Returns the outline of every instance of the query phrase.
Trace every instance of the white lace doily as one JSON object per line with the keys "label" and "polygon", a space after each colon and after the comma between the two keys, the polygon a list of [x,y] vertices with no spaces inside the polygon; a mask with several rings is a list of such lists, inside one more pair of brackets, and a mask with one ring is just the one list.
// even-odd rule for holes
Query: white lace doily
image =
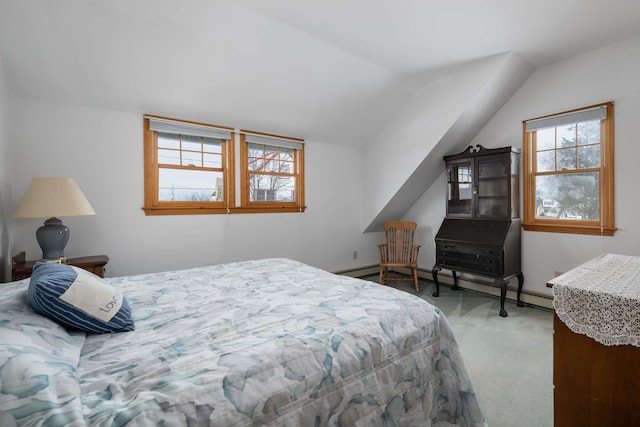
{"label": "white lace doily", "polygon": [[640,348],[640,257],[612,254],[605,254],[549,281],[553,286],[553,306],[558,317],[573,332],[588,336],[605,345],[632,345]]}

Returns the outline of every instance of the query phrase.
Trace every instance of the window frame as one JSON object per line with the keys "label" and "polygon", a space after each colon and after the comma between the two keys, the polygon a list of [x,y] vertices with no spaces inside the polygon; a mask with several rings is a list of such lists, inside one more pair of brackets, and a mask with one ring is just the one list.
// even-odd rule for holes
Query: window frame
{"label": "window frame", "polygon": [[[614,223],[614,102],[606,102],[527,120],[523,121],[523,228],[528,231],[536,231],[591,235],[612,236],[616,230]],[[545,119],[607,106],[606,118],[602,119],[600,123],[600,167],[584,169],[586,171],[595,171],[599,172],[600,211],[598,220],[566,219],[536,217],[536,177],[545,175],[549,176],[580,172],[583,169],[573,169],[569,172],[557,171],[537,172],[536,146],[537,130],[527,131],[526,123],[536,120]]]}
{"label": "window frame", "polygon": [[[272,212],[304,212],[306,209],[304,195],[304,140],[295,138],[286,137],[246,130],[240,130],[240,147],[239,151],[240,167],[241,208],[249,212],[263,213]],[[294,172],[290,174],[282,174],[288,176],[293,176],[295,179],[295,190],[296,200],[291,202],[281,201],[250,201],[250,176],[251,172],[248,166],[249,158],[249,144],[259,144],[274,147],[278,147],[275,142],[279,140],[284,141],[291,141],[297,144],[300,144],[301,148],[291,148],[294,152]],[[264,142],[247,142],[247,135],[254,135],[263,137],[267,140],[272,137],[275,145],[270,145],[268,141]]]}
{"label": "window frame", "polygon": [[[251,131],[239,130],[233,128],[158,116],[143,115],[144,151],[144,204],[142,208],[146,215],[182,215],[205,214],[262,213],[304,212],[306,208],[304,196],[304,140],[300,139]],[[159,201],[159,178],[160,166],[158,162],[158,132],[150,128],[150,119],[170,122],[178,125],[206,127],[231,133],[229,139],[221,138],[223,187],[224,201]],[[255,135],[275,141],[291,141],[301,147],[294,150],[295,188],[296,200],[292,202],[277,202],[249,201],[248,145],[245,134]],[[193,166],[194,170],[202,170],[203,168]],[[179,169],[190,169],[184,166]],[[237,158],[236,151],[240,154]]]}
{"label": "window frame", "polygon": [[[234,170],[234,130],[231,128],[163,117],[144,115],[144,205],[143,209],[146,215],[159,215],[214,214],[227,213],[230,207],[234,205],[235,199]],[[158,132],[150,129],[150,119],[164,120],[179,124],[201,126],[228,131],[232,134],[229,139],[221,139],[222,165],[221,170],[223,178],[223,188],[224,200],[220,201],[165,201],[159,200],[159,179],[160,165],[157,160],[158,156]],[[172,166],[167,167],[185,170],[201,170],[218,169],[193,166]]]}

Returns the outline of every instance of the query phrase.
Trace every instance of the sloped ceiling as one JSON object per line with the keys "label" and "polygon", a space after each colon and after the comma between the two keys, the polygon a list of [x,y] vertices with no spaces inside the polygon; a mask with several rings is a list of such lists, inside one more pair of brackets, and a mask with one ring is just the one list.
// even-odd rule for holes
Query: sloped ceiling
{"label": "sloped ceiling", "polygon": [[532,4],[507,0],[459,0],[455,1],[411,0],[392,2],[385,0],[325,0],[316,2],[277,0],[0,0],[0,54],[11,86],[18,94],[119,110],[163,115],[289,135],[306,139],[362,147],[424,85],[465,67],[468,62],[506,52],[514,52],[536,67],[604,45],[640,34],[640,3],[636,0],[599,1],[593,0],[541,0]]}
{"label": "sloped ceiling", "polygon": [[424,193],[444,170],[443,155],[462,151],[473,138],[532,73],[533,67],[515,53],[497,55],[475,63],[458,72],[429,84],[422,88],[376,136],[367,145],[363,155],[365,165],[363,219],[364,231],[382,231],[384,221],[401,219],[405,213]]}
{"label": "sloped ceiling", "polygon": [[[366,204],[363,208],[363,230],[376,230],[385,219],[400,217],[440,173],[442,153],[456,152],[461,141],[470,140],[529,74],[532,69],[640,34],[640,1],[554,0],[523,2],[508,0],[400,0],[325,0],[321,1],[265,0],[0,0],[0,57],[10,88],[19,95],[135,113],[147,113],[248,129],[361,148],[367,168],[389,154],[380,148],[405,144],[405,154],[394,160],[403,165],[392,174],[364,174]],[[467,88],[454,105],[441,109],[426,101],[448,88]],[[420,126],[402,120],[415,115]],[[407,138],[384,138],[393,132]],[[430,123],[446,126],[439,129],[430,129]]]}

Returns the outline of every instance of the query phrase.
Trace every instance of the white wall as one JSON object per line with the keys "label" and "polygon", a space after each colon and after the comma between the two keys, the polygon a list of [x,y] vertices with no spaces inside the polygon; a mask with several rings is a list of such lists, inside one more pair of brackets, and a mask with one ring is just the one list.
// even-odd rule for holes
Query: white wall
{"label": "white wall", "polygon": [[10,93],[4,70],[2,58],[0,56],[0,282],[4,281],[10,269],[9,238],[9,226],[8,222],[10,205],[9,170],[8,166],[9,162],[7,154],[8,138],[8,120],[10,97]]}
{"label": "white wall", "polygon": [[[97,212],[97,216],[61,218],[71,231],[71,237],[64,254],[70,257],[94,254],[107,254],[112,260],[107,266],[107,275],[112,276],[190,267],[261,257],[288,257],[332,271],[377,264],[377,234],[361,234],[362,181],[361,154],[359,150],[308,140],[305,150],[305,174],[307,211],[302,214],[259,214],[164,216],[145,216],[141,208],[143,204],[143,136],[141,115],[16,97],[11,129],[11,143],[9,147],[12,170],[12,211],[33,177],[52,176],[66,176],[74,178]],[[35,239],[35,232],[42,220],[12,219],[13,233],[12,253],[25,249],[30,260],[42,256]],[[352,260],[353,251],[358,251],[358,260]]]}
{"label": "white wall", "polygon": [[[376,264],[378,260],[376,245],[382,240],[380,233],[361,233],[363,209],[363,166],[371,167],[358,150],[309,140],[306,147],[306,195],[308,210],[303,214],[200,215],[192,216],[145,216],[141,208],[143,200],[142,115],[76,106],[12,96],[8,103],[7,86],[0,69],[0,117],[4,118],[0,134],[0,161],[11,163],[0,172],[1,196],[10,198],[3,208],[0,235],[4,242],[9,242],[9,251],[0,245],[4,257],[24,249],[31,260],[41,255],[35,239],[35,230],[42,221],[10,218],[20,197],[34,176],[69,176],[75,178],[98,213],[95,217],[62,218],[72,231],[66,255],[106,254],[111,257],[107,275],[119,275],[195,266],[258,257],[285,256],[333,271]],[[640,223],[634,221],[638,203],[634,172],[640,153],[640,144],[636,144],[637,119],[640,115],[640,37],[536,70],[526,82],[469,144],[481,144],[489,148],[508,145],[522,146],[521,121],[529,118],[610,100],[616,104],[616,224],[619,229],[613,238],[546,233],[523,232],[523,269],[527,291],[549,294],[545,282],[558,271],[565,271],[603,252],[613,252],[640,255],[636,240],[640,233]],[[443,174],[405,215],[419,224],[417,239],[423,244],[419,266],[429,270],[435,260],[433,239],[444,215],[445,182]],[[359,259],[352,260],[353,251],[359,251]]]}
{"label": "white wall", "polygon": [[[640,205],[637,174],[640,152],[638,120],[640,116],[640,38],[635,38],[538,69],[500,110],[488,124],[470,143],[492,148],[508,145],[522,147],[522,120],[611,100],[615,106],[615,222],[618,230],[613,237],[588,236],[537,232],[522,232],[522,256],[526,290],[549,295],[551,291],[545,286],[547,280],[553,278],[556,272],[564,272],[600,254],[609,252],[633,255],[640,255],[640,222],[636,219]],[[443,174],[411,209],[406,216],[416,221],[435,235],[444,215],[445,178]],[[430,268],[435,261],[433,236],[425,235],[424,243],[429,247],[421,259],[420,266]]]}
{"label": "white wall", "polygon": [[460,136],[470,138],[477,133],[532,72],[532,67],[517,54],[508,53],[480,60],[453,74],[430,83],[421,88],[406,105],[389,120],[377,135],[364,146],[364,182],[363,229],[382,229],[382,222],[376,220],[382,214],[384,220],[395,220],[418,199],[428,184],[439,173],[434,171],[443,168],[440,161],[442,153],[451,149],[450,145],[461,145]]}

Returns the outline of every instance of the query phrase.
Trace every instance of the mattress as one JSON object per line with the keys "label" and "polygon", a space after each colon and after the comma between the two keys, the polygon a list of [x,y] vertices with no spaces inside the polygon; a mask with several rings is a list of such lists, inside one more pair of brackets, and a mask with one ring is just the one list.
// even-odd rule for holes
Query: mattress
{"label": "mattress", "polygon": [[0,285],[0,425],[131,426],[163,425],[168,426],[346,426],[431,425],[486,426],[453,332],[441,310],[414,295],[370,282],[330,273],[290,259],[273,258],[230,263],[183,270],[105,279],[126,296],[135,320],[135,331],[107,334],[90,334],[69,330],[32,311],[26,296],[29,279]]}

